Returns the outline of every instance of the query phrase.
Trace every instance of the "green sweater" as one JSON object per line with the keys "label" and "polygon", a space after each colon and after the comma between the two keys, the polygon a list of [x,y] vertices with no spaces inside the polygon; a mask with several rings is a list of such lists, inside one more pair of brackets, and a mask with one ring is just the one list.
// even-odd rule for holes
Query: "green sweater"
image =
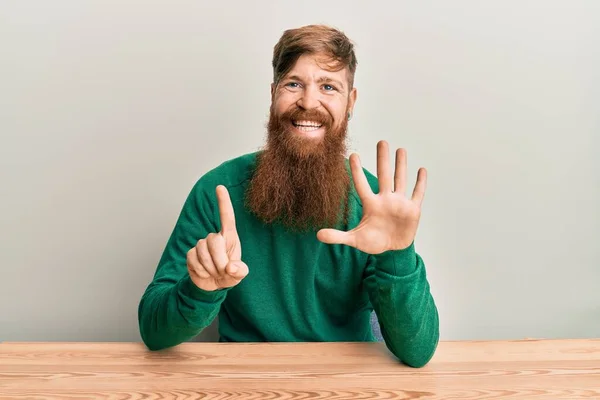
{"label": "green sweater", "polygon": [[[370,255],[349,246],[324,244],[316,238],[316,231],[307,234],[291,233],[279,224],[265,225],[244,208],[244,195],[256,161],[255,152],[225,162],[199,179],[188,196],[161,258],[152,281],[141,298],[138,313],[141,336],[148,349],[158,350],[177,345],[196,336],[218,316],[220,341],[239,342],[348,341],[375,341],[370,324],[370,315],[374,309],[379,320],[383,338],[388,348],[402,363],[420,368],[430,360],[437,346],[439,335],[438,312],[430,291],[422,258],[415,252],[414,243],[407,249],[375,255]],[[186,254],[198,241],[212,232],[220,232],[220,222],[215,190],[219,183],[227,187],[234,207],[237,228],[242,248],[242,260],[248,265],[249,273],[236,287],[212,292],[203,291],[194,285],[187,272]],[[358,224],[362,216],[362,205],[353,185],[349,199],[348,227],[339,225],[338,229],[349,230]],[[378,192],[377,178],[364,170],[374,193]]]}

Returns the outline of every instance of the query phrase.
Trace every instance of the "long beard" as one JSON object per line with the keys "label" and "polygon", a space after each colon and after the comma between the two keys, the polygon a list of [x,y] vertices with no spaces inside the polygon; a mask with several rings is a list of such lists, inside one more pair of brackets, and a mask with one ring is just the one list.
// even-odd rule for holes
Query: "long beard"
{"label": "long beard", "polygon": [[[347,208],[348,192],[350,181],[345,164],[347,121],[332,129],[331,118],[315,111],[292,110],[281,115],[277,115],[271,110],[267,129],[268,133],[266,148],[258,156],[256,168],[246,194],[246,202],[249,209],[261,220],[266,223],[280,222],[292,231],[304,231],[336,226],[340,222],[344,223],[347,218]],[[315,120],[324,124],[326,130],[323,139],[307,139],[291,132],[290,120]]]}

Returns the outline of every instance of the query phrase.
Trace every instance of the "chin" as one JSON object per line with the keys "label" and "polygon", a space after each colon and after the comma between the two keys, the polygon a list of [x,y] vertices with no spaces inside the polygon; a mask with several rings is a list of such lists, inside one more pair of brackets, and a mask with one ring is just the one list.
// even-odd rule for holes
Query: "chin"
{"label": "chin", "polygon": [[308,158],[322,155],[325,151],[324,140],[322,137],[308,138],[293,133],[288,138],[284,147],[287,153],[298,158]]}

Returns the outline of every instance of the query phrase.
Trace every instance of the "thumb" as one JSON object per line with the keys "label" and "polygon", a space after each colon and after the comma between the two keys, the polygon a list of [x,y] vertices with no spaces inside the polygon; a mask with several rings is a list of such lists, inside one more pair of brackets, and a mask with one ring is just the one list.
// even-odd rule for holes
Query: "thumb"
{"label": "thumb", "polygon": [[343,244],[352,246],[354,238],[352,233],[338,230],[334,229],[322,229],[317,232],[317,239],[324,243],[329,244]]}
{"label": "thumb", "polygon": [[248,266],[244,262],[240,261],[231,261],[226,267],[225,271],[230,277],[236,280],[240,281],[248,275],[249,271]]}

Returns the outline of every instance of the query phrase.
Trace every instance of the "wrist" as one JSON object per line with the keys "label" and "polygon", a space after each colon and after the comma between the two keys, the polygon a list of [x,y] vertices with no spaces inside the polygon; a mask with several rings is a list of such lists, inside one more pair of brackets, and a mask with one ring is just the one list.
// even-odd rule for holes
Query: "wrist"
{"label": "wrist", "polygon": [[376,266],[377,269],[388,274],[398,276],[404,276],[414,272],[417,264],[417,258],[414,245],[414,241],[405,247],[397,250],[389,250],[374,256],[377,261]]}
{"label": "wrist", "polygon": [[180,287],[181,291],[191,298],[195,300],[207,302],[213,302],[218,300],[226,294],[227,289],[219,290],[214,290],[212,291],[203,289],[194,283],[194,282],[189,274],[184,276],[180,282]]}

